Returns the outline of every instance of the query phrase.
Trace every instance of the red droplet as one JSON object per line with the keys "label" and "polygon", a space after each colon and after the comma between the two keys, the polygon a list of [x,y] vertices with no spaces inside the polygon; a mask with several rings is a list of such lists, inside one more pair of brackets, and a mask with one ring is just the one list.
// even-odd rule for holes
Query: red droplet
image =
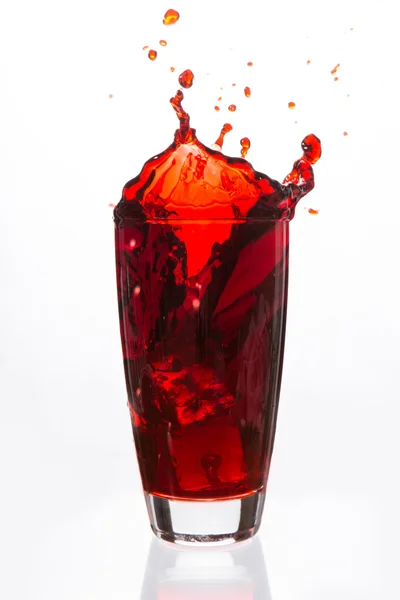
{"label": "red droplet", "polygon": [[222,99],[222,97],[218,97],[218,101],[219,103]]}
{"label": "red droplet", "polygon": [[160,45],[164,47],[167,46],[167,42],[164,40],[160,40]]}
{"label": "red droplet", "polygon": [[175,67],[170,67],[170,71],[173,72],[175,71]]}
{"label": "red droplet", "polygon": [[348,136],[348,132],[346,130],[343,134],[344,136]]}
{"label": "red droplet", "polygon": [[225,135],[233,129],[232,125],[230,123],[226,123],[221,130],[221,132],[218,138],[215,143],[217,145],[221,147],[222,148],[224,140]]}
{"label": "red droplet", "polygon": [[340,66],[340,64],[338,64],[331,70],[331,74],[333,75],[336,74],[338,69]]}
{"label": "red droplet", "polygon": [[143,48],[143,50],[145,50],[149,49],[149,46],[147,45],[146,44]]}
{"label": "red droplet", "polygon": [[246,97],[250,97],[251,95],[251,91],[249,87],[245,87],[244,89],[244,93]]}
{"label": "red droplet", "polygon": [[249,61],[247,64],[247,66],[253,66],[253,62]]}
{"label": "red droplet", "polygon": [[108,98],[109,96],[109,99],[112,99],[113,98],[113,94],[109,94]]}
{"label": "red droplet", "polygon": [[156,59],[157,55],[157,51],[153,50],[150,50],[148,54],[149,59],[153,61]]}
{"label": "red droplet", "polygon": [[320,158],[322,152],[320,139],[313,134],[309,134],[303,139],[301,144],[303,152],[303,159],[311,164],[315,164]]}
{"label": "red droplet", "polygon": [[308,210],[309,214],[313,215],[317,215],[319,212],[320,211],[315,209],[309,208]]}
{"label": "red droplet", "polygon": [[297,105],[293,102],[289,102],[288,105],[289,109],[294,109],[296,106]]}
{"label": "red droplet", "polygon": [[235,87],[236,85],[236,83],[234,83],[233,82],[232,87]]}
{"label": "red droplet", "polygon": [[189,69],[184,71],[179,75],[179,83],[183,88],[187,89],[191,87],[193,83],[194,76],[193,72]]}
{"label": "red droplet", "polygon": [[350,31],[353,31],[355,29],[352,27],[351,26]]}
{"label": "red droplet", "polygon": [[218,113],[220,111],[220,107],[216,105],[214,108]]}
{"label": "red droplet", "polygon": [[241,147],[241,155],[244,159],[249,149],[251,145],[249,138],[245,137],[240,140]]}
{"label": "red droplet", "polygon": [[228,110],[231,112],[235,112],[236,110],[236,105],[232,104],[228,106]]}
{"label": "red droplet", "polygon": [[175,24],[178,20],[180,16],[178,12],[177,11],[173,9],[168,9],[164,16],[163,23],[165,25],[170,25]]}
{"label": "red droplet", "polygon": [[334,79],[335,82],[339,80],[338,76],[337,78],[336,76]]}
{"label": "red droplet", "polygon": [[307,65],[310,65],[311,63],[311,61],[309,60],[307,60]]}

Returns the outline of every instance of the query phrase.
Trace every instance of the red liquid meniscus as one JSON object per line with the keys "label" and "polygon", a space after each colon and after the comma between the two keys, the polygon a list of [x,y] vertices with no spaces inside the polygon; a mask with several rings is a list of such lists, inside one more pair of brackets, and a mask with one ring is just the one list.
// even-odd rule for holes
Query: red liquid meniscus
{"label": "red liquid meniscus", "polygon": [[[303,154],[282,184],[257,171],[243,158],[230,158],[221,153],[224,137],[233,127],[225,124],[213,150],[200,142],[182,105],[183,93],[179,90],[171,101],[180,123],[170,146],[146,162],[140,174],[125,185],[121,200],[114,211],[118,294],[122,344],[130,413],[144,490],[155,495],[171,498],[203,500],[242,497],[265,486],[273,445],[282,368],[286,314],[288,250],[288,227],[298,201],[314,187],[313,165],[321,155],[320,141],[313,135],[306,136],[302,144]],[[250,140],[242,138],[242,157],[250,146]]]}

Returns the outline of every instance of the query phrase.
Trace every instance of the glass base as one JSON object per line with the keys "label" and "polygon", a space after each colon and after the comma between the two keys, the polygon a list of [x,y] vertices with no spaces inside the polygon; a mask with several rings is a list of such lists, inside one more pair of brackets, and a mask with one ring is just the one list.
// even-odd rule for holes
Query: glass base
{"label": "glass base", "polygon": [[258,531],[261,520],[265,498],[265,492],[261,490],[241,498],[232,499],[193,501],[195,500],[174,500],[146,493],[145,496],[151,527],[157,537],[169,542],[185,545],[224,545],[244,541],[254,536]]}

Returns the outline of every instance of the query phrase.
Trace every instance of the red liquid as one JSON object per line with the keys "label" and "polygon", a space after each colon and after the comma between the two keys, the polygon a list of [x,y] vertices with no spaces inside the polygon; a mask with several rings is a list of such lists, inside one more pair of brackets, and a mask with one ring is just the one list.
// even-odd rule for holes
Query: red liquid
{"label": "red liquid", "polygon": [[176,23],[179,19],[180,15],[177,11],[173,9],[168,9],[164,16],[163,23],[165,25],[172,25]]}
{"label": "red liquid", "polygon": [[[303,140],[303,156],[295,164],[284,185],[256,171],[244,159],[227,157],[199,142],[182,105],[183,93],[179,90],[171,102],[180,122],[173,144],[145,164],[141,173],[124,187],[122,199],[115,210],[117,278],[122,345],[129,404],[140,470],[145,491],[171,498],[211,499],[243,496],[261,488],[266,482],[273,445],[282,368],[287,300],[288,229],[297,201],[314,187],[312,163],[320,157],[319,139],[311,135]],[[222,146],[224,135],[233,128],[226,123],[216,144]]]}

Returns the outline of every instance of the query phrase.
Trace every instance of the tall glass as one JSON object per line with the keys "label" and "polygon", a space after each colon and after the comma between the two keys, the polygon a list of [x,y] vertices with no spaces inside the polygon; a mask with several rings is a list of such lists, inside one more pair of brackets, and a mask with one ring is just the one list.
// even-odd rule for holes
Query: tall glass
{"label": "tall glass", "polygon": [[[260,524],[275,433],[283,360],[287,297],[289,220],[272,221],[264,219],[198,220],[148,219],[144,215],[126,216],[117,207],[115,220],[117,278],[121,334],[129,407],[139,465],[151,526],[157,536],[171,542],[232,542],[247,539],[256,533]],[[196,276],[184,278],[183,272],[197,272]]]}

